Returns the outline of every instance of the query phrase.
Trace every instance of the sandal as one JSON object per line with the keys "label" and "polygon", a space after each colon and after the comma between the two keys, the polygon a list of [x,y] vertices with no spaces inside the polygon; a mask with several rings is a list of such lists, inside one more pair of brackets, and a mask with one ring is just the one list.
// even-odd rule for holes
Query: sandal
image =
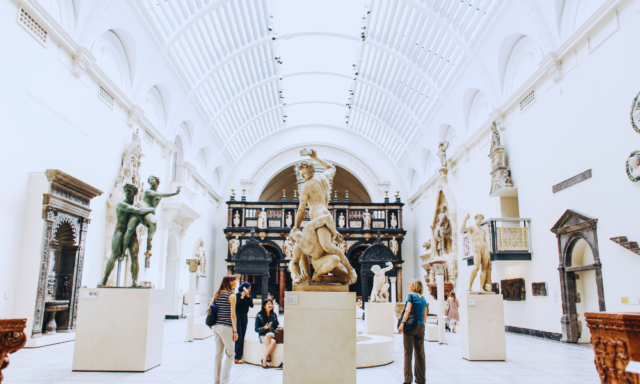
{"label": "sandal", "polygon": [[261,364],[263,369],[267,369],[269,368],[268,365],[266,366],[265,367],[264,362],[262,358],[261,360]]}
{"label": "sandal", "polygon": [[235,364],[243,364],[246,362],[243,360],[235,360]]}

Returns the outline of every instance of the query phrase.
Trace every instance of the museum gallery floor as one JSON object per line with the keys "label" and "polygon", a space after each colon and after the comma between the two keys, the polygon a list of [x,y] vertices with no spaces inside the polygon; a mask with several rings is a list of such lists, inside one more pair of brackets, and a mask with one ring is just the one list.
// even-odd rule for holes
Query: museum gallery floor
{"label": "museum gallery floor", "polygon": [[[541,383],[545,384],[566,383],[600,383],[593,361],[593,349],[571,344],[561,343],[506,333],[508,359],[504,362],[470,362],[460,358],[460,335],[447,333],[447,345],[439,345],[435,342],[426,342],[427,383]],[[162,365],[143,373],[71,372],[74,341],[37,349],[24,349],[11,356],[11,367],[6,370],[3,384],[86,383],[213,383],[214,340],[210,338],[189,343],[184,343],[184,332],[186,320],[165,321],[163,357]],[[357,383],[402,383],[403,366],[402,337],[396,334],[394,348],[395,362],[386,366],[357,370]],[[282,383],[283,371],[274,369],[265,370],[257,366],[246,364],[232,366],[231,384],[265,383]],[[39,366],[34,367],[35,360]]]}

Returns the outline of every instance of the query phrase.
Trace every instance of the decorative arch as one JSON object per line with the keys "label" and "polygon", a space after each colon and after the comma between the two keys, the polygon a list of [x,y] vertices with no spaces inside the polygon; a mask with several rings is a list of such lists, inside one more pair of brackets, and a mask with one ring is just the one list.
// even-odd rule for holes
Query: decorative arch
{"label": "decorative arch", "polygon": [[171,181],[182,181],[183,173],[184,161],[184,157],[185,151],[183,141],[181,135],[178,134],[175,139],[174,143],[176,148],[176,150],[173,155],[172,162],[172,174]]}
{"label": "decorative arch", "polygon": [[[502,80],[503,86],[503,94],[506,99],[517,91],[536,71],[542,58],[542,51],[538,44],[532,39],[525,35],[521,35],[516,41],[508,55],[504,71],[504,76]],[[501,47],[501,57],[503,54],[503,49],[507,50],[513,36],[511,34],[511,39],[507,38]]]}
{"label": "decorative arch", "polygon": [[436,166],[436,158],[430,150],[423,148],[421,152],[421,157],[423,169],[423,174],[427,179],[435,172]]}
{"label": "decorative arch", "polygon": [[152,86],[149,90],[143,99],[142,107],[145,112],[145,115],[150,121],[157,129],[162,130],[165,128],[166,116],[166,111],[162,96],[157,86]]}
{"label": "decorative arch", "polygon": [[489,116],[492,110],[491,104],[482,91],[478,91],[474,96],[470,105],[468,118],[467,123],[467,131],[468,135],[471,135],[479,129],[486,123]]}
{"label": "decorative arch", "polygon": [[59,214],[54,224],[52,232],[52,238],[62,244],[69,245],[74,245],[78,244],[78,237],[77,218],[74,218],[66,214]]}
{"label": "decorative arch", "polygon": [[92,47],[91,51],[95,58],[97,64],[118,87],[127,93],[130,88],[132,79],[129,60],[125,48],[117,34],[112,30],[108,30],[97,38]]}
{"label": "decorative arch", "polygon": [[[568,209],[551,229],[558,239],[558,244],[560,264],[558,268],[560,276],[563,314],[561,319],[562,333],[561,341],[566,342],[577,343],[580,336],[580,323],[578,319],[576,305],[576,272],[591,270],[595,270],[599,309],[602,313],[606,310],[602,274],[602,265],[600,260],[597,236],[597,219],[576,211]],[[573,249],[580,240],[586,241],[593,255],[593,263],[589,265],[574,266],[572,263]]]}
{"label": "decorative arch", "polygon": [[200,149],[197,153],[195,160],[196,167],[201,174],[206,174],[207,172],[208,164],[210,160],[211,156],[211,150],[209,146],[205,146]]}
{"label": "decorative arch", "polygon": [[301,160],[300,154],[300,150],[304,148],[313,148],[324,158],[350,171],[364,186],[370,196],[382,196],[386,184],[382,183],[380,178],[367,163],[345,148],[330,144],[306,143],[288,147],[273,154],[254,171],[248,182],[248,198],[254,201],[258,200],[261,192],[273,177],[279,173],[285,168],[293,166]]}
{"label": "decorative arch", "polygon": [[417,172],[413,167],[409,167],[408,170],[408,179],[411,193],[413,193],[417,187],[419,182],[419,176]]}
{"label": "decorative arch", "polygon": [[223,178],[224,170],[223,165],[220,165],[216,167],[212,173],[211,177],[212,179],[212,183],[215,189],[219,191],[221,186],[222,176]]}
{"label": "decorative arch", "polygon": [[606,1],[607,0],[565,0],[564,4],[557,4],[557,8],[562,5],[562,10],[561,23],[559,26],[559,31],[563,42],[566,40]]}

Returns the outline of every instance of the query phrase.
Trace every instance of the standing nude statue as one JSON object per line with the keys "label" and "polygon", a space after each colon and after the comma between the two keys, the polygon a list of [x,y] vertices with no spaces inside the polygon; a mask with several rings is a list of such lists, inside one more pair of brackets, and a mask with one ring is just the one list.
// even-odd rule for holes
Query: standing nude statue
{"label": "standing nude statue", "polygon": [[444,142],[439,143],[438,154],[439,159],[440,157],[441,167],[443,168],[447,168],[446,149],[447,149],[449,144],[447,141],[442,141]]}
{"label": "standing nude statue", "polygon": [[393,264],[390,262],[386,262],[387,267],[383,269],[378,265],[372,265],[371,270],[375,275],[373,281],[373,286],[370,298],[370,302],[376,302],[385,303],[389,301],[389,295],[388,291],[391,284],[385,282],[385,273],[393,269]]}
{"label": "standing nude statue", "polygon": [[368,209],[365,209],[365,211],[363,214],[363,229],[366,230],[370,230],[371,222],[371,214],[370,214]]}
{"label": "standing nude statue", "polygon": [[478,271],[481,267],[480,282],[480,292],[492,292],[492,285],[491,274],[492,264],[488,245],[486,241],[486,232],[479,227],[485,217],[481,214],[474,215],[475,222],[476,223],[467,228],[466,223],[470,216],[468,213],[462,223],[461,232],[469,232],[471,245],[474,257],[474,267],[471,273],[470,278],[469,291],[470,291]]}
{"label": "standing nude statue", "polygon": [[149,175],[148,182],[151,188],[144,191],[143,198],[139,205],[143,208],[153,208],[152,212],[143,215],[133,214],[129,220],[123,242],[124,248],[127,248],[132,237],[135,235],[137,226],[141,223],[148,227],[148,232],[146,250],[145,254],[148,259],[151,255],[152,241],[157,228],[157,219],[155,213],[155,208],[159,205],[161,198],[174,196],[180,193],[182,187],[178,186],[175,193],[162,193],[156,192],[160,182],[159,177]]}
{"label": "standing nude statue", "polygon": [[155,208],[147,207],[134,207],[133,200],[139,189],[135,185],[127,183],[123,187],[125,195],[125,199],[117,204],[116,209],[116,223],[111,247],[112,249],[112,254],[106,265],[105,272],[102,282],[97,286],[102,287],[107,286],[107,281],[113,269],[116,260],[123,260],[126,249],[128,249],[131,257],[131,273],[133,282],[132,287],[138,287],[137,283],[139,264],[137,259],[139,247],[137,236],[134,228],[133,232],[125,246],[124,240],[125,232],[128,232],[127,227],[131,217],[138,215],[146,215],[155,212]]}
{"label": "standing nude statue", "polygon": [[[297,168],[305,182],[301,188],[300,201],[294,225],[290,233],[292,239],[295,243],[290,268],[294,283],[308,283],[311,273],[309,258],[315,270],[315,274],[312,279],[316,283],[320,282],[350,284],[354,284],[357,280],[357,275],[342,251],[335,243],[339,243],[341,239],[328,208],[330,198],[332,182],[336,172],[335,166],[318,158],[315,150],[302,149],[301,156],[308,155],[322,165],[326,171],[320,174],[316,174],[313,164],[303,160]],[[304,230],[299,230],[308,205],[310,221],[305,225]],[[324,276],[330,273],[332,276]]]}

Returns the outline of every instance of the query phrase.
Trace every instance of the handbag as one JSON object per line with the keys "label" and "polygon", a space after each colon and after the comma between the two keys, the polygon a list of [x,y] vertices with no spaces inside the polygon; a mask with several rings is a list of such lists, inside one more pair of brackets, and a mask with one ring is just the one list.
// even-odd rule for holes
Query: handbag
{"label": "handbag", "polygon": [[277,328],[275,332],[275,339],[277,344],[283,344],[284,342],[284,329],[280,328]]}
{"label": "handbag", "polygon": [[205,320],[205,324],[210,327],[214,326],[217,322],[218,310],[217,306],[215,304],[211,304],[206,318]]}
{"label": "handbag", "polygon": [[[404,332],[412,331],[412,330],[416,329],[418,325],[418,321],[414,315],[414,310],[413,312],[414,306],[412,301],[412,305],[411,312],[407,320],[404,324]],[[404,318],[405,313],[406,309],[406,305],[405,304],[405,308],[402,313],[402,314],[398,320],[398,324],[397,327],[398,329],[402,325],[402,321]]]}

